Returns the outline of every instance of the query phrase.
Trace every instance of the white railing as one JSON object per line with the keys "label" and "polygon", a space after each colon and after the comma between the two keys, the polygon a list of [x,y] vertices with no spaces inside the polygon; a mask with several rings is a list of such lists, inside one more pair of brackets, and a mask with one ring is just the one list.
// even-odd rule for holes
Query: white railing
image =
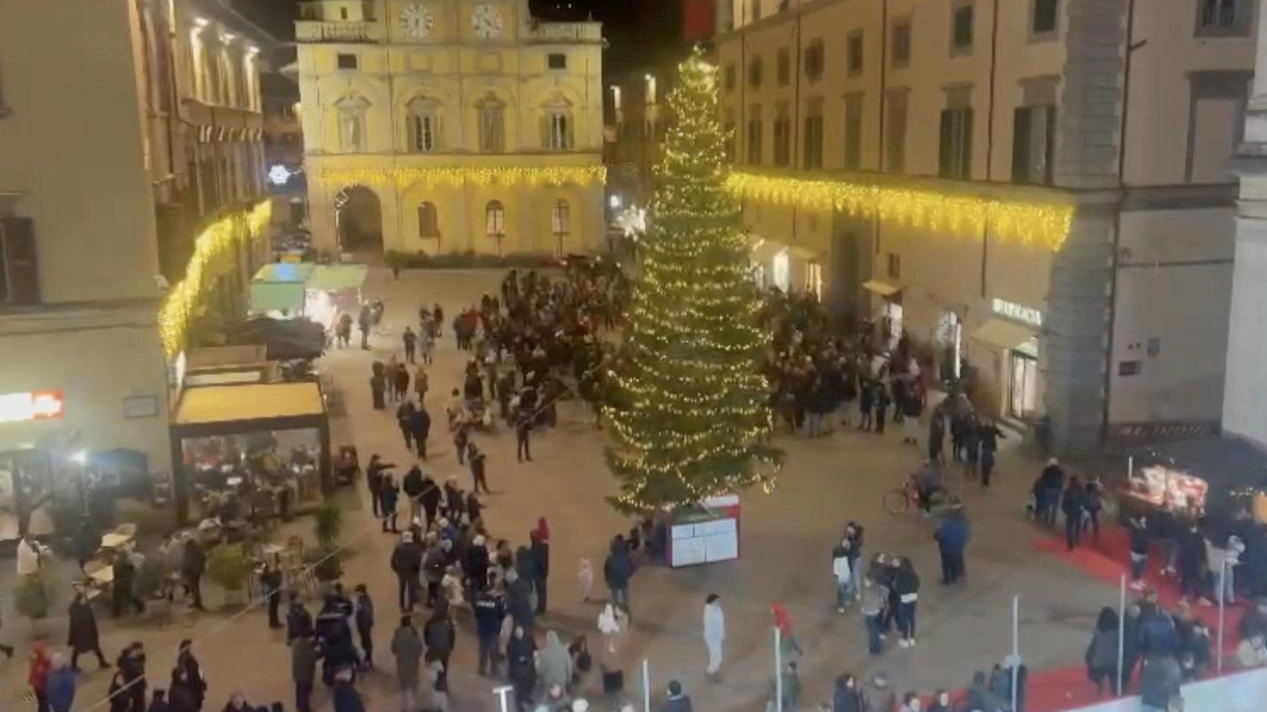
{"label": "white railing", "polygon": [[601,24],[592,22],[561,23],[555,22],[541,22],[531,29],[530,39],[537,41],[550,42],[596,42],[601,41]]}
{"label": "white railing", "polygon": [[301,20],[296,22],[296,40],[300,42],[372,42],[384,39],[385,34],[382,26],[375,22],[363,21],[346,21],[334,22]]}

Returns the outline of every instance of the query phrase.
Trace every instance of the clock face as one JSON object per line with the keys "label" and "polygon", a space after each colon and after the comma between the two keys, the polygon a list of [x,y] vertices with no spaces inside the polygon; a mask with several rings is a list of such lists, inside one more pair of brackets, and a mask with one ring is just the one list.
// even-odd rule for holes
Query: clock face
{"label": "clock face", "polygon": [[400,15],[400,22],[402,30],[407,36],[415,38],[424,38],[428,36],[434,27],[435,19],[432,13],[423,5],[419,3],[412,3],[403,8]]}
{"label": "clock face", "polygon": [[471,19],[472,30],[477,37],[484,39],[494,38],[500,35],[503,27],[503,19],[499,10],[492,5],[482,4],[474,8]]}

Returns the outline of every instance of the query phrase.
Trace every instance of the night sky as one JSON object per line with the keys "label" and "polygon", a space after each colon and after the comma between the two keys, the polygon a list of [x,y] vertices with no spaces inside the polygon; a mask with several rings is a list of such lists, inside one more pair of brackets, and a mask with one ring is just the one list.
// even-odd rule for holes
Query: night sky
{"label": "night sky", "polygon": [[[681,0],[530,0],[534,15],[543,19],[581,20],[592,14],[595,19],[604,23],[604,33],[610,45],[604,55],[605,72],[609,77],[655,63],[666,53],[674,50],[678,45],[681,34]],[[234,6],[284,43],[293,41],[293,22],[298,16],[299,0],[233,0]]]}

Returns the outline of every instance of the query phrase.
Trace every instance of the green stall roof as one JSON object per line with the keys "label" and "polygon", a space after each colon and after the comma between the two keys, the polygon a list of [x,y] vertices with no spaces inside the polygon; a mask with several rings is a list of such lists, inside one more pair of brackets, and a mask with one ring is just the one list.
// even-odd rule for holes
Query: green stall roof
{"label": "green stall roof", "polygon": [[318,265],[307,281],[308,289],[328,291],[339,291],[353,289],[360,289],[366,277],[367,269],[365,265],[357,264],[340,264],[336,265]]}
{"label": "green stall roof", "polygon": [[253,313],[259,313],[275,311],[284,311],[293,316],[300,313],[304,306],[306,293],[303,282],[279,282],[253,281],[250,286],[250,308]]}

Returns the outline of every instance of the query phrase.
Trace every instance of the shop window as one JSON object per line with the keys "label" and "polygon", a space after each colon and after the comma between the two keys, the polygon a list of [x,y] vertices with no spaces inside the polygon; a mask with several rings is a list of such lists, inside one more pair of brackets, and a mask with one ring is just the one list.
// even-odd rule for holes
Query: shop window
{"label": "shop window", "polygon": [[561,257],[564,253],[564,245],[570,233],[570,207],[568,201],[564,199],[558,199],[552,208],[551,219],[552,232],[556,241],[556,255]]}
{"label": "shop window", "polygon": [[439,237],[438,220],[437,210],[435,204],[428,201],[424,201],[417,208],[419,228],[419,237],[425,239],[433,239]]}
{"label": "shop window", "polygon": [[774,256],[772,263],[772,277],[773,285],[785,293],[789,290],[790,276],[790,257],[787,249],[783,249]]}
{"label": "shop window", "polygon": [[1009,404],[1009,414],[1020,419],[1030,419],[1036,414],[1039,378],[1037,355],[1037,339],[1031,339],[1029,343],[1010,351]]}

